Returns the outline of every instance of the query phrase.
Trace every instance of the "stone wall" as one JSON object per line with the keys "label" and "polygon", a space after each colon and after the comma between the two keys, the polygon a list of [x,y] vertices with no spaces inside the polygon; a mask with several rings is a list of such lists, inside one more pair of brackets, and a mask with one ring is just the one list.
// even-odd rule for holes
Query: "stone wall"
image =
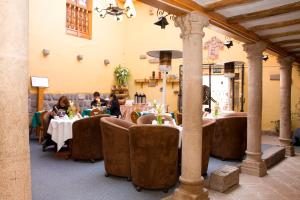
{"label": "stone wall", "polygon": [[[91,102],[93,99],[93,94],[82,93],[78,93],[76,94],[45,94],[44,97],[44,102],[43,109],[46,110],[52,110],[53,106],[57,103],[59,98],[64,95],[68,97],[68,99],[74,102],[76,104],[75,105],[79,106],[81,110],[85,109],[86,108],[90,108]],[[37,110],[37,94],[31,93],[29,93],[28,98],[29,117],[30,120],[32,116]],[[101,94],[101,98],[105,98],[109,97],[109,94]]]}

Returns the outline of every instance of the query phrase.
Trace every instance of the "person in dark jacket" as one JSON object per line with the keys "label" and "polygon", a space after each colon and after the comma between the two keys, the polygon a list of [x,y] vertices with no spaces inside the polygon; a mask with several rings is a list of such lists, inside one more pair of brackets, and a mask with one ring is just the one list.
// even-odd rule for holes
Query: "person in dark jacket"
{"label": "person in dark jacket", "polygon": [[118,99],[116,95],[115,94],[111,94],[110,97],[110,101],[109,108],[110,114],[118,117],[121,116],[120,105],[118,101]]}
{"label": "person in dark jacket", "polygon": [[100,97],[100,93],[96,91],[96,92],[93,93],[94,99],[91,103],[91,108],[95,107],[106,106],[107,106],[107,102],[103,99]]}

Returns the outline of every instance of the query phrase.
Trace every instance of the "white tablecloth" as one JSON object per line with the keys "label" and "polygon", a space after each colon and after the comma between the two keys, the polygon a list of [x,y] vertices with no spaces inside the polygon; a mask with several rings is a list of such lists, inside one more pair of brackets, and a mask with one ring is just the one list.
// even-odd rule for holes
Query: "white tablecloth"
{"label": "white tablecloth", "polygon": [[72,138],[73,134],[72,133],[72,123],[79,119],[52,119],[50,122],[48,129],[48,133],[51,135],[51,139],[55,142],[57,143],[57,151],[58,151],[62,148],[64,144],[67,140]]}
{"label": "white tablecloth", "polygon": [[182,133],[183,127],[179,126],[176,126],[176,127],[179,131],[179,139],[178,148],[180,149],[181,148],[182,140]]}

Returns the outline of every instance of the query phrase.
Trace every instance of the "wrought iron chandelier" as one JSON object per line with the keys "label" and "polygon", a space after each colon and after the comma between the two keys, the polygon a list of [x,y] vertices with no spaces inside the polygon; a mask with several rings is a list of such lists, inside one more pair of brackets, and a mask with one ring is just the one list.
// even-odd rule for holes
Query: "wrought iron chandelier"
{"label": "wrought iron chandelier", "polygon": [[123,8],[119,6],[117,0],[104,0],[100,2],[99,3],[99,7],[96,7],[95,9],[99,14],[100,17],[105,18],[107,15],[108,14],[114,17],[117,21],[121,21],[123,19],[123,15],[125,15],[129,18],[135,17],[136,16],[136,12],[132,0],[126,0]]}

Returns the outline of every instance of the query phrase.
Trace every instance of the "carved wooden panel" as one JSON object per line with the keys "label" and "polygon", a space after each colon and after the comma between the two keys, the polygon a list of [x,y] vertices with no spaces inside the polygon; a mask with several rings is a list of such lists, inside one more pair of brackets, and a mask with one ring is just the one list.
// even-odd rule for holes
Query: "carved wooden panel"
{"label": "carved wooden panel", "polygon": [[76,36],[90,39],[91,38],[91,34],[92,26],[91,28],[92,20],[92,12],[91,7],[92,3],[91,0],[67,0],[66,7],[66,30],[67,34],[70,34]]}

